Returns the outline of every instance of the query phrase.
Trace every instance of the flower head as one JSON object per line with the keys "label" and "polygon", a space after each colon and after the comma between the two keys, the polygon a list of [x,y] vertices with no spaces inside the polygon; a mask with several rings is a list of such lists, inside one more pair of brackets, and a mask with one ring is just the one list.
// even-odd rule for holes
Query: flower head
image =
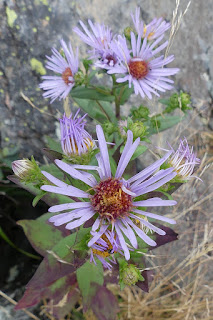
{"label": "flower head", "polygon": [[88,20],[88,23],[91,29],[91,32],[82,21],[79,21],[80,24],[84,32],[82,32],[77,26],[73,29],[80,37],[84,42],[92,48],[93,49],[88,52],[91,54],[91,59],[95,59],[94,58],[98,59],[95,65],[102,68],[108,69],[113,66],[117,63],[117,58],[116,56],[110,47],[110,45],[113,39],[113,35],[112,32],[109,27],[107,27],[103,24],[95,23],[94,25],[91,20]]}
{"label": "flower head", "polygon": [[145,38],[145,37],[149,40],[153,40],[158,38],[163,35],[164,35],[165,31],[167,31],[170,27],[171,26],[170,23],[168,23],[161,18],[157,19],[158,18],[153,19],[148,25],[144,25],[142,20],[140,18],[140,7],[136,8],[135,15],[131,14],[131,15],[135,29],[138,34],[142,34],[142,37]]}
{"label": "flower head", "polygon": [[165,59],[163,55],[156,58],[153,57],[167,46],[168,42],[164,43],[158,47],[155,46],[162,40],[163,36],[161,36],[151,44],[147,42],[147,37],[142,42],[142,34],[139,32],[137,39],[134,33],[131,33],[131,44],[132,50],[129,49],[125,37],[118,36],[118,40],[113,42],[111,47],[118,57],[119,59],[119,63],[108,71],[109,74],[124,74],[124,77],[117,78],[116,81],[120,83],[128,81],[130,88],[133,83],[135,94],[140,94],[143,99],[146,95],[150,99],[152,99],[152,93],[158,96],[157,90],[164,92],[173,88],[169,83],[173,83],[174,82],[166,77],[177,73],[180,70],[176,68],[162,68],[173,60],[175,56],[170,56]]}
{"label": "flower head", "polygon": [[66,156],[70,158],[74,156],[80,156],[95,148],[96,148],[96,146],[95,142],[92,138],[92,137],[84,128],[86,121],[84,120],[87,114],[86,114],[82,117],[77,117],[79,113],[80,109],[79,108],[74,117],[72,117],[72,113],[68,118],[64,113],[64,115],[62,119],[60,119],[61,137],[61,144],[63,152]]}
{"label": "flower head", "polygon": [[[172,150],[166,153],[166,155],[137,174],[127,180],[124,179],[123,174],[132,156],[139,145],[140,139],[138,138],[133,143],[133,133],[129,130],[127,134],[127,141],[119,161],[116,172],[114,177],[112,176],[107,145],[101,126],[97,125],[96,129],[100,151],[96,156],[98,164],[97,166],[83,165],[71,165],[59,160],[54,160],[57,166],[72,177],[80,180],[88,186],[89,190],[85,192],[58,179],[46,172],[42,172],[47,179],[54,185],[44,185],[41,189],[46,191],[84,199],[85,201],[74,202],[57,205],[50,207],[49,212],[56,213],[69,210],[51,217],[49,221],[58,226],[66,224],[66,228],[70,230],[82,225],[91,218],[95,219],[92,228],[92,237],[88,244],[90,248],[108,231],[115,233],[127,261],[130,257],[129,249],[126,243],[125,236],[131,244],[133,248],[137,248],[137,241],[135,233],[145,242],[149,245],[154,246],[157,244],[135,224],[136,219],[141,221],[144,225],[160,235],[165,235],[165,232],[149,222],[143,219],[144,216],[156,219],[170,223],[175,223],[174,220],[155,214],[141,210],[144,207],[173,206],[177,203],[172,200],[163,200],[157,197],[149,198],[148,193],[157,189],[172,179],[177,175],[173,168],[170,168],[156,172],[160,167],[172,154]],[[92,174],[84,170],[93,170],[98,172],[100,178],[96,179]],[[141,200],[136,197],[146,195],[145,200]]]}
{"label": "flower head", "polygon": [[192,175],[194,172],[194,166],[200,164],[200,159],[196,157],[196,153],[193,152],[193,147],[190,148],[189,146],[186,138],[185,137],[182,141],[180,138],[180,143],[178,148],[175,152],[173,149],[173,153],[171,156],[168,160],[169,163],[174,169],[177,173],[177,176],[184,180],[188,180],[189,178],[193,177]]}
{"label": "flower head", "polygon": [[144,28],[143,38],[147,37],[149,39],[147,40],[152,40],[156,39],[162,35],[164,35],[165,31],[166,31],[171,27],[170,23],[167,22],[162,19],[164,18],[158,18],[160,19],[155,18],[147,25]]}
{"label": "flower head", "polygon": [[[104,268],[111,269],[112,267],[111,263],[116,263],[116,261],[113,255],[113,254],[118,252],[122,254],[122,249],[119,243],[119,242],[118,238],[117,240],[115,234],[112,230],[111,232],[107,230],[91,247],[91,252],[90,261],[95,263],[96,265],[95,256],[102,263]],[[92,232],[92,235],[94,235],[94,232]]]}
{"label": "flower head", "polygon": [[61,99],[65,99],[75,84],[74,75],[77,73],[79,64],[78,59],[78,48],[75,57],[70,43],[68,47],[63,40],[61,40],[61,44],[63,51],[64,55],[60,54],[54,47],[52,50],[53,55],[50,57],[47,56],[48,61],[46,65],[46,68],[51,70],[61,75],[53,76],[43,76],[44,81],[38,86],[47,92],[42,95],[46,98],[51,98],[51,103],[57,98]]}
{"label": "flower head", "polygon": [[34,169],[34,166],[32,162],[28,159],[23,159],[21,160],[16,160],[12,162],[12,169],[15,175],[22,179],[24,179],[29,173],[31,171]]}

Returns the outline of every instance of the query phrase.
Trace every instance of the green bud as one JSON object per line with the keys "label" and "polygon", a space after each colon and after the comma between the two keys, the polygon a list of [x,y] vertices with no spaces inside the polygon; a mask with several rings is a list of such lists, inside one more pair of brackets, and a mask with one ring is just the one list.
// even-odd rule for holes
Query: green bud
{"label": "green bud", "polygon": [[96,149],[90,148],[89,148],[87,152],[83,153],[80,155],[76,153],[70,154],[69,156],[65,155],[63,155],[63,158],[68,162],[72,164],[88,165],[89,164],[91,160],[98,151],[100,149],[94,148]]}
{"label": "green bud", "polygon": [[139,280],[144,280],[140,272],[136,266],[132,264],[128,264],[127,262],[122,262],[122,264],[120,264],[120,283],[122,283],[125,285],[132,285],[136,284]]}
{"label": "green bud", "polygon": [[191,100],[190,95],[181,91],[180,94],[176,93],[175,93],[170,97],[169,101],[168,106],[164,111],[164,113],[169,113],[179,108],[180,109],[184,112],[188,109],[192,109],[189,106],[191,102]]}
{"label": "green bud", "polygon": [[78,86],[82,85],[84,83],[85,77],[82,71],[80,69],[74,76],[75,84]]}
{"label": "green bud", "polygon": [[133,138],[134,140],[138,138],[139,136],[141,140],[147,135],[147,127],[142,123],[144,122],[137,121],[129,125],[128,129],[132,131],[133,133]]}
{"label": "green bud", "polygon": [[43,176],[39,167],[33,156],[32,155],[31,160],[27,159],[17,160],[12,163],[12,168],[15,174],[15,175],[19,177],[21,181],[27,184],[30,183],[34,184],[34,186],[40,189],[42,185],[47,183],[47,179]]}
{"label": "green bud", "polygon": [[129,27],[126,27],[124,30],[124,34],[126,38],[126,39],[130,41],[131,39],[131,32],[134,32],[133,28]]}
{"label": "green bud", "polygon": [[113,133],[118,131],[118,130],[117,126],[113,123],[109,121],[108,121],[104,123],[102,127],[105,133],[109,135],[113,134]]}
{"label": "green bud", "polygon": [[132,113],[133,119],[136,120],[134,119],[142,120],[140,119],[145,119],[147,120],[149,116],[149,110],[148,108],[143,106],[144,105],[141,105],[137,108],[133,107],[131,111]]}

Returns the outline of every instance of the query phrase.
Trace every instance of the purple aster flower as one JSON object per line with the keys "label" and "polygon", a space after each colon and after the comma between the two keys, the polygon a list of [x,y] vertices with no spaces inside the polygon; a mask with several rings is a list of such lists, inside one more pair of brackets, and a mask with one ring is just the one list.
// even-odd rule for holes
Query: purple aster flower
{"label": "purple aster flower", "polygon": [[140,18],[140,7],[136,8],[135,15],[131,14],[132,19],[135,27],[135,29],[138,34],[142,34],[142,37],[145,38],[145,37],[149,40],[153,40],[158,38],[162,35],[169,29],[171,25],[165,21],[161,18],[157,19],[158,18],[153,19],[149,24],[145,26]]}
{"label": "purple aster flower", "polygon": [[15,175],[22,179],[32,170],[34,169],[34,167],[32,163],[29,159],[23,159],[21,160],[16,160],[12,162],[12,169]]}
{"label": "purple aster flower", "polygon": [[47,56],[48,61],[46,65],[46,68],[51,70],[61,75],[53,76],[41,76],[45,80],[38,86],[47,92],[42,95],[46,98],[51,98],[51,104],[55,99],[59,98],[59,100],[66,98],[71,90],[75,84],[74,76],[78,69],[79,62],[78,61],[78,49],[76,49],[76,55],[75,57],[70,43],[68,47],[63,40],[61,40],[61,45],[64,53],[63,57],[54,47],[52,50],[53,55],[50,57]]}
{"label": "purple aster flower", "polygon": [[[182,141],[180,138],[180,143],[178,148],[175,152],[173,149],[173,153],[171,156],[168,160],[168,162],[174,169],[179,177],[184,180],[188,180],[189,178],[194,177],[196,176],[191,175],[193,174],[195,165],[201,164],[200,163],[200,159],[196,157],[196,153],[193,152],[193,147],[190,148],[189,146],[186,138],[185,137]],[[197,178],[199,179],[200,178],[196,177]]]}
{"label": "purple aster flower", "polygon": [[94,64],[98,67],[108,69],[113,66],[117,63],[117,58],[115,54],[111,48],[110,49],[110,45],[113,39],[113,35],[112,32],[109,27],[106,27],[103,23],[102,25],[98,23],[93,24],[91,20],[88,20],[88,23],[92,31],[92,32],[88,29],[82,21],[79,21],[80,24],[84,32],[82,32],[77,26],[73,29],[80,37],[86,44],[93,48],[93,49],[88,52],[91,54],[91,59],[95,58],[99,60]]}
{"label": "purple aster flower", "polygon": [[166,77],[176,74],[180,69],[175,68],[162,68],[173,60],[175,56],[170,56],[165,59],[163,55],[156,58],[152,58],[165,48],[168,43],[167,41],[158,47],[156,47],[163,37],[162,35],[152,43],[147,43],[147,37],[142,42],[142,37],[139,33],[136,41],[135,33],[131,33],[131,44],[132,50],[129,50],[125,37],[118,36],[118,41],[114,41],[111,47],[118,57],[119,59],[119,63],[108,71],[109,74],[124,74],[125,76],[117,79],[116,81],[120,83],[128,81],[130,88],[133,82],[135,94],[140,94],[143,99],[146,95],[150,99],[152,99],[152,93],[158,96],[157,90],[164,92],[173,88],[174,87],[167,83],[172,83],[174,82]]}
{"label": "purple aster flower", "polygon": [[[117,264],[116,263],[116,261],[113,255],[113,253],[117,253],[118,251],[121,255],[122,253],[122,249],[119,243],[119,241],[116,237],[115,233],[112,231],[108,231],[108,230],[97,240],[98,241],[91,246],[91,251],[90,262],[94,262],[96,265],[95,257],[99,259],[101,262],[104,268],[111,269],[112,269],[112,267],[111,263]],[[92,235],[94,235],[94,232],[91,232]]]}
{"label": "purple aster flower", "polygon": [[73,157],[71,156],[76,155],[82,156],[81,155],[86,153],[90,150],[96,148],[96,144],[92,137],[84,128],[86,121],[84,120],[87,115],[86,113],[83,117],[77,117],[79,113],[80,109],[79,108],[74,117],[72,117],[72,113],[68,118],[64,113],[64,115],[62,119],[60,119],[61,137],[61,144],[63,152],[63,153],[69,157]]}
{"label": "purple aster flower", "polygon": [[[90,248],[108,231],[115,232],[124,253],[126,260],[130,258],[129,249],[124,238],[124,234],[133,247],[137,249],[137,241],[135,233],[145,242],[152,247],[157,244],[142,230],[136,225],[135,221],[139,220],[148,228],[161,235],[165,235],[165,232],[149,222],[143,219],[144,216],[174,224],[175,220],[142,210],[143,207],[171,206],[176,204],[176,201],[170,200],[163,200],[157,197],[152,198],[148,198],[148,193],[157,189],[172,179],[177,175],[173,168],[157,171],[160,167],[171,155],[173,151],[168,151],[165,156],[127,180],[123,179],[123,174],[132,156],[140,143],[139,137],[133,143],[133,133],[129,130],[127,133],[127,141],[119,161],[115,175],[116,176],[112,178],[109,156],[106,142],[103,131],[100,125],[97,125],[96,129],[100,151],[96,156],[98,164],[97,166],[83,165],[71,165],[59,160],[54,160],[57,166],[72,177],[80,180],[88,186],[89,190],[86,192],[65,183],[46,172],[42,172],[45,177],[54,185],[45,185],[41,187],[42,190],[69,196],[80,198],[78,202],[67,203],[53,206],[49,208],[49,212],[55,213],[64,212],[53,216],[48,220],[56,226],[66,224],[66,228],[70,230],[80,226],[93,217],[95,220],[92,227],[92,237],[88,244]],[[92,174],[83,170],[95,170],[99,175],[98,181]],[[147,200],[138,200],[137,197],[146,195]]]}

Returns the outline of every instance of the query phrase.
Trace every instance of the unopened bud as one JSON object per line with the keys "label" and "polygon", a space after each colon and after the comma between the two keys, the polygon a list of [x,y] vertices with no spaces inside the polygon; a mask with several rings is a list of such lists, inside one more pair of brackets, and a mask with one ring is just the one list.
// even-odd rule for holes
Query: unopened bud
{"label": "unopened bud", "polygon": [[21,160],[17,160],[12,162],[12,169],[15,175],[19,177],[21,179],[23,179],[28,176],[33,169],[34,167],[33,163],[28,159],[23,159]]}
{"label": "unopened bud", "polygon": [[76,86],[79,86],[83,84],[85,79],[85,77],[82,71],[80,69],[74,76],[74,78]]}
{"label": "unopened bud", "polygon": [[140,139],[144,138],[147,134],[147,127],[142,123],[144,122],[137,121],[135,122],[130,124],[128,128],[130,130],[133,132],[133,139],[135,140],[136,138],[140,137]]}
{"label": "unopened bud", "polygon": [[139,280],[144,280],[140,272],[135,265],[126,263],[124,264],[123,264],[120,270],[120,281],[121,281],[126,285],[132,285],[136,284]]}
{"label": "unopened bud", "polygon": [[124,30],[124,34],[126,38],[126,39],[130,41],[131,39],[131,32],[134,32],[133,28],[129,27],[126,27]]}

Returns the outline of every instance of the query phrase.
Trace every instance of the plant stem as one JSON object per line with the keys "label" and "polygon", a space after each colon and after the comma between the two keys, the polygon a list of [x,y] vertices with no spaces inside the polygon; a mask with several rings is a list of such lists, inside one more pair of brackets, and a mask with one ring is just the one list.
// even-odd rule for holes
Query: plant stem
{"label": "plant stem", "polygon": [[112,76],[113,84],[112,93],[115,97],[115,111],[117,120],[120,120],[120,100],[118,96],[116,95],[116,91],[115,87],[117,83],[116,82],[116,78],[114,74]]}

